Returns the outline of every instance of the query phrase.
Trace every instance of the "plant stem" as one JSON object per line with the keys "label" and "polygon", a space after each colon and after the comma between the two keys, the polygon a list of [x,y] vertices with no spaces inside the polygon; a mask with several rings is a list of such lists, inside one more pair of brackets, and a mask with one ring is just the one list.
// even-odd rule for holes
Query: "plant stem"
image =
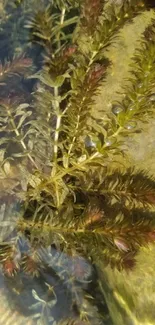
{"label": "plant stem", "polygon": [[55,104],[55,108],[57,112],[57,117],[56,126],[54,140],[54,160],[56,164],[57,159],[58,147],[59,134],[59,130],[61,122],[61,117],[59,103],[57,99],[58,95],[58,87],[54,87]]}
{"label": "plant stem", "polygon": [[66,11],[65,6],[62,10],[61,16],[60,25],[64,25],[63,24],[65,17],[65,13]]}
{"label": "plant stem", "polygon": [[[66,10],[65,8],[62,8],[60,20],[60,28],[61,28],[64,22]],[[59,50],[61,48],[60,33],[60,31],[59,31],[57,36],[57,40],[58,48]]]}
{"label": "plant stem", "polygon": [[[54,176],[56,172],[57,159],[58,151],[59,132],[59,131],[61,123],[61,117],[62,115],[60,111],[60,107],[58,99],[57,99],[59,94],[58,87],[54,87],[54,96],[55,98],[54,102],[56,113],[56,117],[57,117],[55,133],[54,140],[54,149],[53,147],[54,155],[54,168],[52,170],[52,176]],[[62,26],[65,18],[65,14],[66,10],[65,8],[62,8],[60,20],[60,27]],[[57,36],[57,40],[58,48],[59,50],[61,47],[60,34],[60,30]]]}

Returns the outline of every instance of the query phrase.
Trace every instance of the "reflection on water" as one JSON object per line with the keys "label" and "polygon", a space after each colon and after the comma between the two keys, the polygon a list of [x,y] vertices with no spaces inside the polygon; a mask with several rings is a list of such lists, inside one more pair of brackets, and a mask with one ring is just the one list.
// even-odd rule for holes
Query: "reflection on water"
{"label": "reflection on water", "polygon": [[[89,318],[92,324],[101,324],[101,320],[99,316],[97,307],[94,307],[92,300],[89,297],[89,291],[92,285],[93,274],[93,270],[90,264],[84,259],[77,256],[72,259],[65,254],[59,252],[50,246],[46,248],[42,247],[34,250],[30,247],[29,242],[23,237],[18,237],[18,241],[14,236],[13,243],[15,243],[14,254],[14,259],[11,254],[10,260],[5,260],[7,251],[7,259],[9,247],[1,245],[0,250],[4,252],[1,255],[1,270],[0,281],[1,303],[1,311],[4,315],[0,320],[0,324],[33,324],[37,321],[37,324],[57,324],[58,321],[64,318],[78,319],[79,310]],[[85,324],[82,322],[76,324]],[[87,291],[87,299],[85,298]]]}
{"label": "reflection on water", "polygon": [[[16,230],[17,220],[21,216],[22,208],[22,204],[17,201],[14,196],[8,197],[1,198],[0,220],[1,224],[0,233],[1,242],[0,247],[0,265],[1,269],[0,274],[1,311],[3,315],[0,319],[0,324],[36,324],[60,324],[71,324],[75,318],[75,324],[86,324],[82,321],[76,322],[81,314],[85,320],[89,319],[89,324],[108,324],[105,319],[103,322],[99,310],[104,309],[105,316],[107,312],[106,306],[100,302],[101,297],[97,292],[96,272],[89,261],[77,254],[73,255],[72,257],[50,245],[48,246],[37,244],[32,247],[30,241],[21,232]],[[92,292],[96,303],[92,299]],[[63,318],[65,323],[60,323]],[[98,298],[98,305],[96,305]]]}

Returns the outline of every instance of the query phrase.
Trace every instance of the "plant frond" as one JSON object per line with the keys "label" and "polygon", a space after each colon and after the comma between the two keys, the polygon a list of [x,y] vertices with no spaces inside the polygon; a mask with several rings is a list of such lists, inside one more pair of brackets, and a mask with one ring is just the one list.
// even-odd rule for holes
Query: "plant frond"
{"label": "plant frond", "polygon": [[[67,220],[65,217],[65,209],[59,214],[53,210],[53,215],[49,216],[47,221],[47,214],[43,217],[42,213],[39,215],[39,209],[37,219],[32,218],[32,212],[30,219],[19,220],[18,227],[20,231],[25,232],[25,231],[30,233],[32,242],[33,243],[34,238],[39,238],[42,233],[43,238],[47,237],[47,242],[51,242],[53,236],[53,244],[57,246],[59,242],[64,249],[62,250],[67,252],[74,249],[84,256],[90,256],[95,258],[95,254],[98,256],[105,256],[105,260],[107,260],[107,254],[109,254],[109,263],[114,264],[113,257],[111,263],[110,261],[110,257],[113,251],[114,257],[118,255],[116,266],[118,263],[118,268],[126,257],[130,253],[135,255],[141,246],[146,245],[150,242],[153,242],[155,238],[155,227],[154,214],[146,212],[145,215],[142,210],[133,210],[123,209],[120,205],[117,211],[113,205],[110,210],[109,203],[107,209],[91,208],[85,211],[83,207],[83,213],[79,215],[75,214],[75,210],[69,215],[67,210]],[[111,214],[107,212],[111,210]],[[89,250],[89,254],[87,250],[87,246]],[[98,247],[97,251],[94,250]],[[113,215],[112,210],[114,211]]]}
{"label": "plant frond", "polygon": [[[3,139],[2,146],[5,142],[6,149],[5,149],[7,153],[6,152],[7,159],[11,158],[20,157],[27,155],[32,163],[35,164],[35,161],[34,161],[32,156],[31,156],[29,148],[28,149],[29,144],[28,140],[24,132],[27,128],[27,123],[32,113],[32,111],[27,103],[18,104],[18,100],[12,100],[8,97],[7,99],[0,102],[0,107],[2,119],[0,131],[5,135]],[[27,132],[27,136],[30,135],[30,132]],[[11,149],[11,144],[13,144],[14,142],[14,145]]]}
{"label": "plant frond", "polygon": [[[66,43],[70,39],[72,39],[72,33],[69,31],[70,27],[74,29],[78,21],[78,17],[73,10],[73,16],[69,15],[71,10],[72,12],[73,6],[68,6],[66,1],[65,4],[61,1],[53,2],[43,7],[40,11],[36,10],[35,17],[33,12],[33,17],[28,20],[25,27],[31,30],[31,41],[36,42],[42,45],[45,49],[48,55],[53,55],[60,50],[62,44]],[[56,6],[57,10],[53,7]]]}
{"label": "plant frond", "polygon": [[89,182],[86,190],[101,195],[105,196],[105,200],[111,202],[119,202],[123,205],[133,208],[134,207],[146,207],[154,204],[155,186],[155,181],[153,176],[151,177],[147,175],[145,171],[138,171],[133,169],[129,169],[124,172],[118,171],[120,170],[113,171],[108,175],[103,176],[102,180],[102,174],[100,169],[100,173],[96,173],[92,178],[92,182]]}
{"label": "plant frond", "polygon": [[[121,28],[128,22],[132,21],[133,18],[141,12],[145,10],[145,6],[143,2],[136,1],[134,0],[129,3],[123,2],[118,11],[115,10],[116,6],[113,4],[109,5],[107,10],[104,8],[102,0],[99,0],[94,2],[92,7],[90,2],[84,1],[84,7],[81,13],[81,34],[79,29],[79,34],[77,34],[78,41],[81,48],[81,40],[87,42],[85,47],[82,46],[84,52],[90,55],[90,50],[93,54],[93,57],[91,54],[91,58],[94,62],[94,59],[98,59],[99,53],[101,51],[111,44],[118,37],[118,33]],[[83,37],[84,35],[91,36],[87,40]],[[95,16],[93,13],[95,7]],[[93,14],[93,21],[91,19]]]}
{"label": "plant frond", "polygon": [[[94,102],[94,96],[98,93],[101,82],[100,82],[106,75],[106,69],[109,63],[105,58],[104,60],[104,55],[102,53],[102,60],[100,55],[104,48],[110,45],[110,34],[113,29],[114,36],[118,30],[122,27],[121,22],[123,25],[126,21],[122,20],[130,17],[126,15],[125,10],[129,11],[123,7],[120,10],[120,14],[124,18],[116,17],[116,12],[114,15],[115,18],[111,18],[108,22],[112,24],[112,26],[106,24],[108,20],[104,19],[96,25],[95,23],[95,28],[101,28],[101,32],[97,31],[96,34],[94,32],[92,39],[92,45],[89,39],[89,44],[87,48],[87,53],[83,52],[83,50],[79,45],[81,53],[77,57],[75,57],[77,68],[73,71],[73,75],[71,77],[71,86],[73,93],[70,98],[69,102],[66,106],[66,117],[67,115],[66,123],[68,126],[68,139],[70,144],[66,143],[68,150],[68,158],[74,151],[74,147],[77,147],[77,153],[82,145],[79,138],[79,134],[82,136],[87,125],[88,125],[88,121],[91,115],[91,108]],[[94,3],[99,10],[98,15],[100,11],[102,6],[99,1]],[[105,148],[108,140],[107,139],[102,151],[102,145],[100,145],[100,152],[105,152]],[[91,17],[88,14],[86,8],[86,12],[82,15],[88,15],[88,19]],[[107,28],[107,40],[106,37],[106,31],[103,32],[104,27]],[[116,19],[116,25],[113,25],[113,19]],[[74,130],[74,133],[72,135],[70,130]],[[89,4],[91,11],[92,9],[91,3]],[[85,5],[87,9],[87,1]],[[89,31],[92,30],[88,27]],[[83,33],[82,26],[81,28]],[[104,39],[102,40],[103,35]]]}
{"label": "plant frond", "polygon": [[[99,87],[101,84],[101,80],[105,77],[106,71],[106,62],[102,64],[96,64],[92,65],[88,73],[87,68],[88,65],[86,60],[83,66],[76,70],[75,74],[71,77],[71,81],[73,94],[70,99],[69,104],[67,111],[67,115],[66,124],[68,128],[68,144],[66,143],[68,150],[68,155],[70,156],[72,151],[74,152],[76,146],[78,152],[79,148],[82,144],[79,137],[84,137],[88,123],[88,121],[91,115],[91,109],[94,102],[94,97],[99,91]],[[78,141],[80,145],[78,147]]]}
{"label": "plant frond", "polygon": [[22,75],[22,76],[28,74],[26,73],[30,73],[30,69],[32,68],[32,60],[29,58],[27,58],[22,55],[22,56],[17,57],[13,58],[11,62],[7,62],[4,64],[1,63],[0,68],[0,84],[2,80],[3,84],[6,80],[8,78],[16,76],[18,77]]}
{"label": "plant frond", "polygon": [[[151,24],[144,33],[140,49],[137,49],[131,65],[131,76],[128,80],[128,85],[124,89],[124,93],[122,101],[117,101],[113,103],[112,109],[112,113],[107,119],[107,123],[105,123],[106,137],[113,142],[115,142],[115,147],[119,146],[119,142],[123,136],[123,138],[131,134],[139,132],[142,127],[141,122],[149,121],[154,115],[155,102],[154,99],[154,83],[155,77],[154,73],[155,63],[154,56],[155,58],[155,49],[154,36],[155,34],[154,19]],[[103,150],[105,146],[104,144]]]}

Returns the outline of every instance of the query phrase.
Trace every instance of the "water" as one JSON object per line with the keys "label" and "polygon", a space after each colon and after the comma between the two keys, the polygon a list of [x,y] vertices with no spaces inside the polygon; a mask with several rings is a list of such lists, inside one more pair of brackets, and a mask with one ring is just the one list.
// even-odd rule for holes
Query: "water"
{"label": "water", "polygon": [[[12,325],[37,324],[78,324],[84,324],[89,320],[89,324],[107,324],[109,317],[105,302],[100,302],[101,298],[96,298],[99,293],[95,276],[95,270],[90,261],[80,254],[68,254],[56,248],[51,237],[46,241],[48,234],[42,235],[42,242],[32,246],[28,231],[16,226],[25,213],[25,200],[28,183],[33,183],[33,170],[39,166],[48,175],[50,168],[49,158],[51,154],[51,149],[47,139],[35,139],[35,131],[29,129],[29,124],[33,115],[33,122],[36,112],[33,112],[34,93],[38,88],[38,80],[29,77],[42,68],[47,45],[48,51],[50,50],[48,37],[49,27],[45,25],[44,38],[39,39],[39,32],[33,35],[33,19],[40,20],[43,14],[48,17],[52,12],[48,5],[52,5],[53,1],[18,1],[1,1],[0,8],[0,95],[1,115],[0,119],[1,149],[1,206],[0,215],[1,219],[0,236],[0,281],[1,309],[0,324]],[[75,27],[75,22],[66,28],[65,32],[69,35]],[[76,7],[67,14],[69,19],[73,15],[79,15]],[[99,314],[105,309],[104,321]],[[38,145],[40,140],[43,145],[42,151]],[[63,55],[69,55],[74,52],[70,50]],[[59,11],[53,6],[56,16]],[[90,295],[94,295],[95,304]],[[34,154],[27,153],[32,151]],[[24,150],[26,154],[22,155]]]}
{"label": "water", "polygon": [[[135,121],[135,109],[145,101],[143,94],[150,72],[145,73],[145,78],[140,83],[141,100],[130,98],[134,105],[125,106],[129,98],[122,95],[124,102],[116,105],[112,103],[119,92],[119,74],[124,64],[117,52],[117,45],[125,57],[130,52],[129,45],[123,47],[119,39],[114,53],[108,54],[107,48],[113,40],[113,28],[118,30],[121,19],[117,16],[123,5],[123,0],[116,1],[110,0],[104,1],[105,8],[114,3],[112,14],[118,18],[104,24],[104,20],[108,19],[109,11],[104,15],[103,22],[100,16],[103,6],[103,1],[85,1],[86,5],[81,5],[81,20],[79,6],[81,2],[72,0],[1,0],[0,7],[0,200],[0,292],[1,299],[0,312],[0,324],[13,325],[23,324],[54,325],[124,325],[155,324],[143,320],[140,311],[136,314],[136,303],[130,291],[129,298],[125,282],[126,271],[119,272],[123,266],[132,269],[136,251],[132,252],[134,245],[132,235],[134,220],[139,217],[133,213],[130,235],[133,241],[131,246],[128,238],[123,238],[124,233],[121,227],[124,216],[131,217],[129,209],[130,202],[123,195],[119,197],[119,193],[110,197],[109,192],[113,192],[119,184],[119,179],[112,174],[109,178],[110,190],[106,192],[107,179],[102,187],[106,171],[115,163],[122,167],[126,162],[123,155],[119,161],[117,155],[121,153],[125,141],[118,137],[122,135],[131,137],[138,127],[139,120]],[[150,89],[147,98],[152,108],[155,101],[154,90]],[[96,96],[101,88],[105,92],[96,108]],[[154,196],[148,195],[145,200],[154,205]],[[150,241],[154,239],[154,232],[149,230]],[[142,2],[138,1],[139,11],[143,10]],[[132,1],[125,1],[125,10]],[[123,77],[129,62],[125,62]],[[123,19],[128,19],[130,11],[125,14]],[[122,187],[127,184],[123,175]],[[148,1],[149,8],[153,7],[152,2]],[[125,123],[122,118],[128,112]],[[92,115],[91,106],[96,111]],[[120,280],[122,273],[122,283],[117,284]],[[148,212],[151,220],[153,214]],[[118,55],[117,63],[114,54]],[[124,86],[124,78],[120,82]]]}

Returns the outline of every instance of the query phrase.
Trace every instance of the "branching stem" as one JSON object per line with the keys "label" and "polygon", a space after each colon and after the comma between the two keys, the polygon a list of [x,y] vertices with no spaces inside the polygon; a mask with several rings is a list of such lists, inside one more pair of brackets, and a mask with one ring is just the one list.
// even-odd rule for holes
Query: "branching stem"
{"label": "branching stem", "polygon": [[60,38],[61,28],[64,22],[65,18],[66,9],[64,8],[62,8],[60,19],[60,31],[58,32],[57,39],[58,51],[61,47],[61,43]]}
{"label": "branching stem", "polygon": [[[54,176],[56,172],[57,159],[58,151],[58,150],[59,132],[61,123],[61,119],[62,115],[60,111],[60,107],[58,99],[59,92],[58,87],[54,87],[54,98],[55,96],[54,104],[56,112],[56,117],[57,117],[55,133],[54,140],[54,149],[53,147],[54,155],[54,168],[52,170],[52,176]],[[60,20],[60,28],[62,24],[63,25],[64,22],[66,9],[64,8],[62,8]],[[58,49],[62,48],[61,47],[60,34],[60,30],[57,36]]]}

